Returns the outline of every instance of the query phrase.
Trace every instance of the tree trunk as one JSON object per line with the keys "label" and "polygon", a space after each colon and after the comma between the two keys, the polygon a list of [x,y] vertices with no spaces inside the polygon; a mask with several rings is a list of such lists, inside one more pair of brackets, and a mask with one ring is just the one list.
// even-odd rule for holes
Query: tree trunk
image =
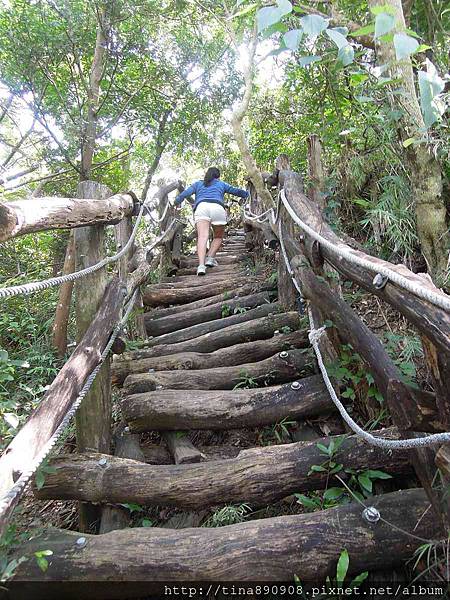
{"label": "tree trunk", "polygon": [[208,365],[205,370],[187,370],[157,371],[153,373],[142,373],[128,376],[124,383],[124,391],[128,394],[136,394],[158,389],[207,390],[234,389],[236,385],[242,387],[246,381],[251,381],[253,386],[263,387],[264,385],[288,382],[312,372],[313,368],[313,358],[310,351],[304,350],[290,350],[287,356],[282,358],[278,354],[261,361],[233,366],[212,368]]}
{"label": "tree trunk", "polygon": [[251,309],[270,302],[270,295],[267,291],[255,294],[236,299],[232,299],[219,303],[214,304],[200,309],[188,311],[158,319],[152,319],[152,313],[145,314],[145,323],[149,335],[154,336],[158,336],[176,331],[202,323],[210,322],[214,320],[221,319],[227,314],[232,314],[237,309]]}
{"label": "tree trunk", "polygon": [[[443,196],[442,169],[434,154],[425,142],[409,144],[405,152],[406,163],[410,177],[415,209],[417,231],[422,251],[428,266],[428,270],[436,284],[440,287],[446,283],[448,276],[447,269],[449,236],[446,223],[446,210]],[[393,42],[377,42],[377,56],[379,65],[389,65],[389,74],[395,81],[395,94],[390,93],[390,100],[393,107],[401,111],[401,117],[398,128],[400,143],[409,138],[422,139],[425,126],[416,92],[412,62],[408,57],[397,62]],[[402,31],[406,28],[401,0],[388,0],[387,4],[394,9],[396,18],[396,31]],[[386,5],[386,0],[369,0],[369,8]]]}
{"label": "tree trunk", "polygon": [[[362,507],[356,502],[324,511],[249,521],[225,527],[172,530],[157,528],[132,528],[99,536],[86,535],[86,544],[76,549],[79,533],[57,530],[21,545],[18,556],[29,555],[44,548],[53,551],[50,567],[44,574],[34,560],[19,565],[14,575],[18,600],[33,596],[34,600],[50,600],[62,597],[79,600],[123,598],[140,598],[151,594],[161,598],[164,594],[164,585],[158,586],[157,582],[180,581],[268,581],[293,581],[294,575],[300,574],[302,582],[317,583],[336,576],[336,565],[344,547],[349,553],[349,575],[403,564],[426,539],[439,539],[445,535],[428,510],[428,502],[423,490],[412,489],[373,497],[370,503],[383,515],[388,515],[388,522],[369,523],[361,517]],[[49,585],[53,580],[59,583],[54,588]],[[176,568],[174,568],[174,552],[176,552]]]}
{"label": "tree trunk", "polygon": [[[74,282],[69,281],[60,286],[57,308],[56,309],[52,333],[53,335],[53,344],[56,349],[59,358],[64,357],[67,349],[67,333],[71,300]],[[73,233],[71,233],[68,241],[63,269],[62,274],[68,274],[73,272],[75,268],[75,246]]]}
{"label": "tree trunk", "polygon": [[110,29],[109,16],[107,13],[108,1],[98,7],[97,17],[98,21],[97,26],[96,41],[93,59],[90,71],[88,91],[86,123],[83,133],[82,153],[81,164],[81,171],[80,175],[81,181],[88,180],[90,177],[97,136],[98,112],[100,105],[100,86],[104,73],[104,66],[106,59]]}
{"label": "tree trunk", "polygon": [[[318,442],[328,447],[332,440],[340,440],[336,438],[318,438],[312,442],[302,442],[259,447],[241,451],[236,458],[191,465],[186,463],[199,463],[202,457],[198,449],[195,456],[189,455],[182,468],[172,465],[154,466],[135,461],[98,454],[74,455],[64,455],[51,460],[50,465],[56,471],[47,475],[43,487],[39,490],[34,487],[34,495],[39,499],[79,500],[114,504],[130,502],[146,506],[165,505],[192,510],[223,504],[237,504],[245,502],[254,507],[265,506],[297,492],[308,492],[342,484],[327,472],[310,471],[312,465],[323,464],[323,455],[317,446]],[[351,436],[345,440],[333,460],[347,468],[355,470],[381,470],[390,474],[412,474],[407,451],[388,453],[384,450],[372,447],[356,436]],[[398,433],[393,430],[384,430],[375,434],[392,439],[398,438]],[[171,440],[182,441],[187,439],[170,432],[166,434]],[[102,458],[109,462],[101,477],[99,463]]]}
{"label": "tree trunk", "polygon": [[258,306],[252,309],[211,321],[208,321],[169,333],[161,335],[147,342],[147,347],[151,347],[163,344],[173,344],[196,338],[202,335],[223,329],[232,325],[246,322],[273,314],[279,313],[283,310],[278,303],[274,302]]}
{"label": "tree trunk", "polygon": [[[240,324],[232,325],[222,330],[220,336],[215,332],[205,334],[196,338],[173,344],[158,345],[151,348],[136,351],[132,353],[132,358],[148,358],[173,354],[184,352],[212,352],[218,349],[245,342],[270,338],[277,332],[279,333],[283,328],[287,327],[292,330],[298,329],[299,325],[299,317],[297,312],[289,312],[260,318]],[[129,355],[124,355],[124,359],[128,359]]]}
{"label": "tree trunk", "polygon": [[321,377],[317,375],[299,380],[299,388],[294,390],[290,384],[266,388],[210,391],[206,390],[185,390],[182,395],[178,390],[162,390],[129,396],[123,399],[121,403],[122,412],[132,432],[155,430],[212,429],[217,430],[224,430],[275,424],[284,419],[297,419],[311,417],[333,409],[333,405]]}
{"label": "tree trunk", "polygon": [[218,367],[238,365],[243,363],[256,362],[268,358],[278,352],[287,351],[293,348],[307,348],[309,343],[306,332],[296,331],[290,333],[276,335],[272,338],[237,344],[233,346],[220,349],[209,353],[189,352],[153,358],[137,359],[116,359],[113,363],[113,383],[122,384],[126,377],[131,374],[142,373],[147,373],[151,370],[190,370],[211,369]]}
{"label": "tree trunk", "polygon": [[[94,451],[109,453],[111,442],[111,417],[112,413],[111,394],[110,358],[106,359],[89,392],[76,414],[76,428],[77,448],[79,452]],[[75,286],[76,296],[76,310],[77,340],[80,340],[93,320],[97,311],[100,307],[107,284],[107,273],[105,268],[77,281]],[[103,226],[78,228],[74,236],[75,243],[76,269],[80,270],[98,262],[105,257],[105,232]],[[78,194],[88,204],[88,198],[107,198],[110,194],[110,189],[96,182],[86,181],[79,184]],[[100,517],[99,507],[80,506],[80,529],[88,532]]]}

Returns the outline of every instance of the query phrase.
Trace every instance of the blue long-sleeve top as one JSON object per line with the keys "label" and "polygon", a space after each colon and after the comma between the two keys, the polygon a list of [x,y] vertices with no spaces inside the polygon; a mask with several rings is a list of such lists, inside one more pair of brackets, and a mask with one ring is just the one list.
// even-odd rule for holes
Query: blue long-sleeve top
{"label": "blue long-sleeve top", "polygon": [[194,211],[201,202],[207,202],[214,203],[224,206],[224,194],[226,193],[243,198],[248,198],[249,194],[246,190],[232,186],[218,179],[215,179],[206,187],[203,181],[198,181],[194,183],[177,196],[174,204],[179,205],[189,196],[195,193],[195,201],[193,209]]}

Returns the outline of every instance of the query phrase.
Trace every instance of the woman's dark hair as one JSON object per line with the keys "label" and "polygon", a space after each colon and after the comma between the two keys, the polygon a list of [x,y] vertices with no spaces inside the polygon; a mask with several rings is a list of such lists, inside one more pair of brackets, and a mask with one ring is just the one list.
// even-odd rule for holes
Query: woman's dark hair
{"label": "woman's dark hair", "polygon": [[212,181],[219,178],[221,174],[218,168],[214,167],[209,167],[205,174],[204,180],[204,184],[205,186],[209,186]]}

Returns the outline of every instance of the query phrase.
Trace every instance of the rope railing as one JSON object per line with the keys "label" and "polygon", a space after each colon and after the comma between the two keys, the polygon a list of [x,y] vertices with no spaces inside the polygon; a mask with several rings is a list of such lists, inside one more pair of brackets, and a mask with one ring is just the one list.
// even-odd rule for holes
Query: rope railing
{"label": "rope railing", "polygon": [[[317,328],[310,307],[308,307],[308,313],[311,329],[309,335],[309,339],[315,353],[321,374],[332,401],[343,419],[355,434],[371,445],[388,450],[400,450],[431,446],[450,442],[450,432],[437,433],[422,437],[411,438],[399,440],[392,440],[375,436],[366,431],[355,422],[349,414],[342,403],[338,398],[327,372],[319,346],[319,341],[321,337],[325,332],[325,327]],[[288,272],[297,291],[302,295],[301,288],[296,278],[288,257],[284,243],[281,221],[280,220],[278,227],[279,240],[283,258]]]}

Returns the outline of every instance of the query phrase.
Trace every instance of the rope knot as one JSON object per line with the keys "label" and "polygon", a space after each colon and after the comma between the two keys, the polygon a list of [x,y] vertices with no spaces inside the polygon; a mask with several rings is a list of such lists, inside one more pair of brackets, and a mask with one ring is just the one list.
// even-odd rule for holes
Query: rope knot
{"label": "rope knot", "polygon": [[308,335],[309,340],[311,344],[312,345],[316,344],[324,334],[326,330],[326,326],[323,326],[318,329],[311,329]]}

